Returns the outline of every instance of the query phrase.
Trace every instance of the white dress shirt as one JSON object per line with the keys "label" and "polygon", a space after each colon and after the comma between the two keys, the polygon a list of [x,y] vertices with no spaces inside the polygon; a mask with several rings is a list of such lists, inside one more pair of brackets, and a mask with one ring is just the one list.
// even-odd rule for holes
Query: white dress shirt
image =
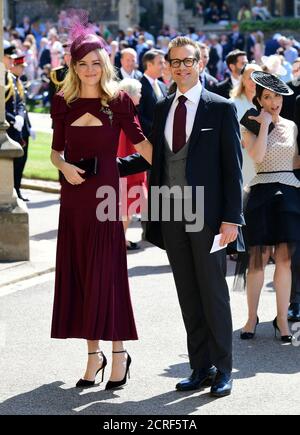
{"label": "white dress shirt", "polygon": [[186,143],[189,140],[193,127],[198,106],[200,101],[202,90],[202,86],[199,80],[196,85],[184,94],[183,94],[177,88],[177,91],[169,112],[166,122],[165,131],[165,139],[171,150],[173,149],[173,130],[174,116],[176,108],[178,104],[178,99],[181,95],[184,95],[187,99],[185,103],[187,109],[186,124]]}
{"label": "white dress shirt", "polygon": [[127,78],[134,79],[134,73],[135,75],[134,69],[131,74],[128,74],[122,66],[121,68],[121,72],[124,79]]}
{"label": "white dress shirt", "polygon": [[237,88],[235,87],[239,86],[240,82],[240,79],[236,79],[233,75],[231,75],[232,85],[233,83],[233,88]]}

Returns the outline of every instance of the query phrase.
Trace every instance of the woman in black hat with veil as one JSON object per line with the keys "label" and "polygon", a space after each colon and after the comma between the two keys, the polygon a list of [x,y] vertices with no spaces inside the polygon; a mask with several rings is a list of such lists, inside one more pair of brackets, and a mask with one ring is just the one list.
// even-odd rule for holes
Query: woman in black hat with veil
{"label": "woman in black hat with veil", "polygon": [[282,341],[290,343],[293,339],[289,329],[287,318],[291,286],[291,257],[295,246],[300,240],[300,182],[293,173],[293,169],[300,166],[297,145],[297,137],[298,131],[295,123],[280,117],[283,100],[283,95],[290,95],[293,91],[277,77],[265,72],[256,71],[251,74],[252,79],[256,84],[256,95],[254,102],[259,112],[258,116],[249,116],[248,121],[242,131],[243,144],[255,164],[256,175],[249,184],[250,192],[245,209],[246,231],[246,241],[248,245],[247,288],[249,318],[241,333],[241,339],[252,339],[255,335],[256,327],[259,322],[257,314],[259,299],[264,280],[264,270],[272,252],[276,263],[274,277],[274,283],[277,299],[277,316],[272,323],[276,334],[278,330]]}

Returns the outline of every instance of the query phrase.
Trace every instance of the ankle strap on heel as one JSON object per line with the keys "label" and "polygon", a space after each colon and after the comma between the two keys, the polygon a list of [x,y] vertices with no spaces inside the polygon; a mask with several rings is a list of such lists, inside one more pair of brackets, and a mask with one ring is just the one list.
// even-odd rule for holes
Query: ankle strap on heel
{"label": "ankle strap on heel", "polygon": [[88,353],[88,355],[101,354],[103,355],[103,352],[102,351],[98,351],[96,352],[92,352]]}
{"label": "ankle strap on heel", "polygon": [[123,350],[121,351],[113,351],[111,352],[117,354],[120,353],[127,353],[127,350]]}

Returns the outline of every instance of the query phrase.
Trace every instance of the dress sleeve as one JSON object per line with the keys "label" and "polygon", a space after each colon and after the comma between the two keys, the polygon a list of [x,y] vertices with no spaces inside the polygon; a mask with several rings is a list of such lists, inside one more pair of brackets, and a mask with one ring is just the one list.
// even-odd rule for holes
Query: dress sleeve
{"label": "dress sleeve", "polygon": [[67,110],[67,105],[62,95],[56,94],[53,98],[51,108],[51,112],[50,112],[53,123],[52,125],[53,129],[52,149],[59,151],[64,151],[65,147],[65,118]]}
{"label": "dress sleeve", "polygon": [[137,144],[145,140],[145,137],[138,122],[136,117],[137,113],[136,109],[131,99],[126,92],[120,92],[120,94],[116,100],[110,103],[110,107],[113,112],[113,116],[115,117],[121,128],[133,144]]}

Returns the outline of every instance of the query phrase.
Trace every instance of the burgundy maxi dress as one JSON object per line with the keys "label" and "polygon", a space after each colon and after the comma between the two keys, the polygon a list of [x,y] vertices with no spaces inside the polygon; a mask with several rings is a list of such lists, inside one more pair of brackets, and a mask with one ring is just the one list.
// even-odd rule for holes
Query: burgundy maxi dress
{"label": "burgundy maxi dress", "polygon": [[[127,134],[134,145],[145,139],[139,126],[134,119],[136,113],[134,105],[126,93],[121,92],[119,96],[109,104],[109,108],[102,108],[100,98],[79,98],[68,106],[62,96],[58,94],[54,97],[51,112],[53,123],[53,150],[64,151],[68,161],[76,162],[82,159],[98,158],[98,174],[89,178],[80,185],[71,185],[62,176],[61,201],[57,247],[55,290],[53,312],[51,338],[83,338],[89,340],[106,340],[110,341],[137,340],[137,335],[129,291],[125,240],[123,226],[120,220],[102,222],[97,219],[96,210],[102,199],[96,197],[97,189],[102,186],[111,186],[116,196],[116,210],[119,202],[119,175],[116,159],[120,129]],[[103,125],[88,127],[71,126],[71,124],[87,112],[99,119]]]}

